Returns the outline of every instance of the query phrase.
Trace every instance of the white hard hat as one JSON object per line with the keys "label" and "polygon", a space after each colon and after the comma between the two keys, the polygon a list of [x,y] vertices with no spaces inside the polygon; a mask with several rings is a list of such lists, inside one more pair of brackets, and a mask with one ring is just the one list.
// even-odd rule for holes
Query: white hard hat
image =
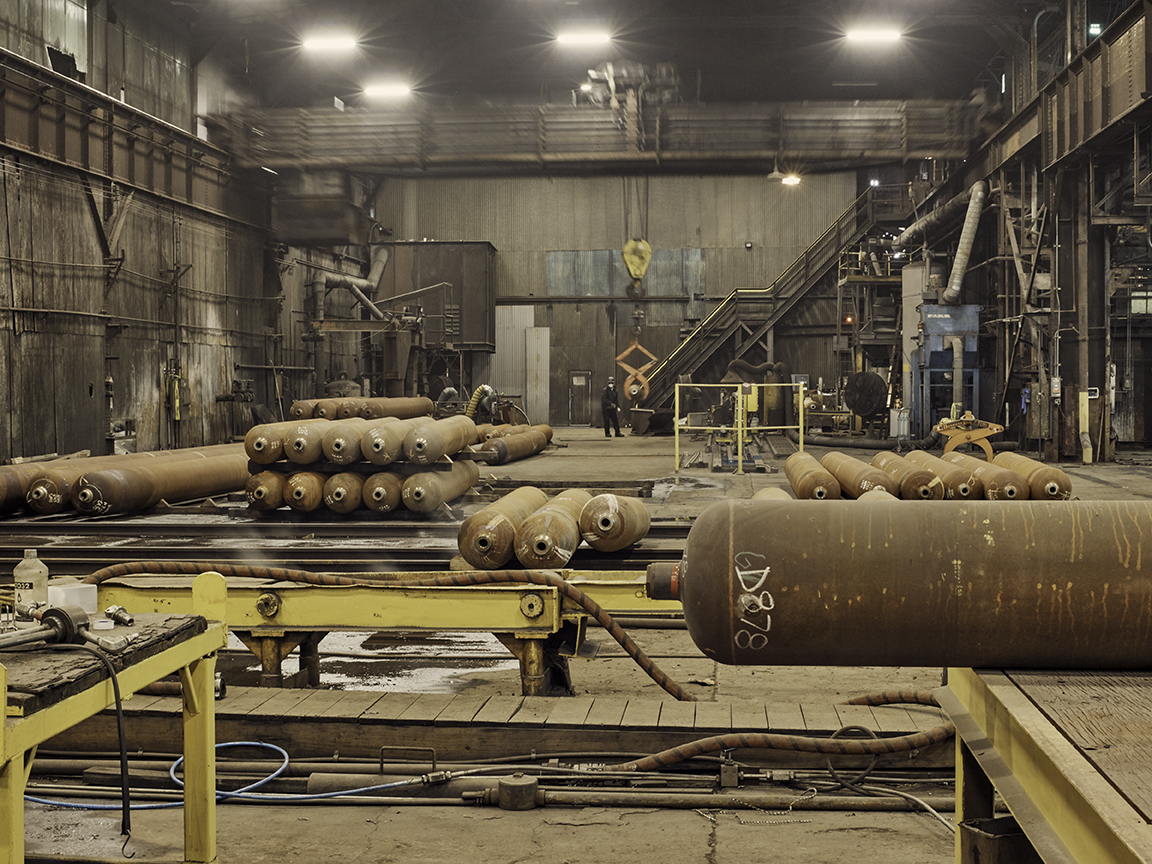
{"label": "white hard hat", "polygon": [[607,380],[609,384],[611,384],[615,381],[614,377],[610,376],[609,376]]}

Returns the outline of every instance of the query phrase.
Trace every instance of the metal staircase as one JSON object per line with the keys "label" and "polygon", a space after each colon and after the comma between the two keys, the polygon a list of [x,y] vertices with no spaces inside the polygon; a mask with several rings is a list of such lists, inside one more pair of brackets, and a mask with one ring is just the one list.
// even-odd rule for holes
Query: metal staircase
{"label": "metal staircase", "polygon": [[902,216],[891,209],[892,200],[879,198],[876,191],[870,188],[850,205],[822,235],[805,250],[773,284],[764,289],[734,289],[649,375],[650,392],[644,407],[658,409],[669,405],[677,382],[683,376],[692,374],[727,346],[733,352],[730,360],[739,359],[788,314],[795,304],[837,264],[842,250],[860,241],[877,223],[877,205],[885,209],[884,216]]}

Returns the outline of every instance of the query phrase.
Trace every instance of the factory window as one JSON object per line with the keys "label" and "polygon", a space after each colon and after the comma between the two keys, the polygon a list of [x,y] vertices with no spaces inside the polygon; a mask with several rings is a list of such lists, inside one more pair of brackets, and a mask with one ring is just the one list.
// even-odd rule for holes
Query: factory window
{"label": "factory window", "polygon": [[1130,312],[1134,315],[1145,315],[1152,314],[1152,290],[1133,290],[1130,295]]}

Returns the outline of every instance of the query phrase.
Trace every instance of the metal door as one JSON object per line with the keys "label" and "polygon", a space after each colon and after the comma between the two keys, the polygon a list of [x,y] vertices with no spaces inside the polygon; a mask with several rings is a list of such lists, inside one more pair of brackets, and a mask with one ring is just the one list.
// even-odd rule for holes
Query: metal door
{"label": "metal door", "polygon": [[569,426],[592,426],[591,371],[570,371]]}

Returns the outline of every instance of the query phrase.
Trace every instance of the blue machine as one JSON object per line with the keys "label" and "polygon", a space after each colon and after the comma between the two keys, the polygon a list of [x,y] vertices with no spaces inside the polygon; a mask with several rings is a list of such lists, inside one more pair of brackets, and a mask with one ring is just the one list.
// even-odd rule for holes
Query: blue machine
{"label": "blue machine", "polygon": [[953,397],[953,338],[963,339],[962,384],[962,409],[977,413],[979,389],[978,351],[979,307],[974,305],[959,305],[949,306],[925,303],[922,307],[922,340],[912,359],[912,378],[914,400],[911,417],[915,437],[925,437],[935,424],[950,416]]}

